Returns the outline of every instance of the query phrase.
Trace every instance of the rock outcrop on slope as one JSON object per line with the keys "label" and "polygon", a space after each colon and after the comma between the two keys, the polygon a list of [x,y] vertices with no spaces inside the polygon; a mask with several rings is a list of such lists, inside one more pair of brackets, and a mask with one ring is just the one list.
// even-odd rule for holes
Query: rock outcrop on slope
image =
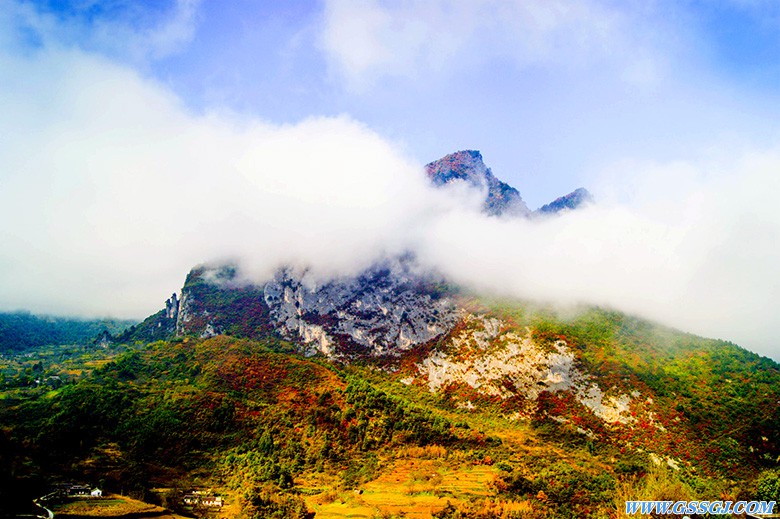
{"label": "rock outcrop on slope", "polygon": [[447,333],[457,322],[460,314],[452,296],[434,274],[418,274],[410,257],[399,257],[380,262],[356,276],[337,278],[317,284],[307,272],[288,268],[279,268],[271,279],[259,284],[242,281],[235,266],[200,266],[190,273],[182,290],[181,306],[176,327],[177,334],[204,337],[225,333],[256,337],[272,334],[299,344],[302,352],[307,355],[321,354],[332,359],[346,360],[358,358],[399,355],[405,351]]}
{"label": "rock outcrop on slope", "polygon": [[379,263],[355,277],[338,278],[321,285],[312,285],[289,269],[281,269],[264,287],[264,298],[277,331],[284,337],[302,343],[307,354],[319,353],[338,358],[359,355],[381,356],[385,355],[396,356],[413,347],[427,342],[449,331],[459,319],[459,311],[450,296],[437,288],[437,279],[431,275],[421,275],[413,272],[410,258],[395,258]]}
{"label": "rock outcrop on slope", "polygon": [[[409,383],[420,377],[433,393],[455,385],[468,386],[475,394],[504,400],[515,399],[518,416],[532,416],[537,407],[537,402],[541,394],[570,393],[573,398],[604,422],[626,424],[635,420],[630,414],[631,396],[615,388],[605,391],[594,377],[587,373],[578,365],[575,351],[563,340],[557,340],[549,347],[544,347],[533,338],[531,330],[526,328],[523,333],[511,327],[508,323],[490,315],[467,313],[460,328],[443,342],[443,347],[429,353],[416,366],[418,375],[405,379]],[[469,399],[460,404],[471,409],[474,405]]]}

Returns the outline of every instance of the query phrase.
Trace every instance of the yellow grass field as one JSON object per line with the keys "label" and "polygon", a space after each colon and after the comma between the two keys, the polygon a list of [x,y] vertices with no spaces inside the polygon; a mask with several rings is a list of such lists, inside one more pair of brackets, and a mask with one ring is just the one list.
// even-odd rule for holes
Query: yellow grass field
{"label": "yellow grass field", "polygon": [[187,519],[171,513],[161,515],[165,510],[158,506],[142,502],[125,496],[110,495],[102,498],[80,498],[52,507],[55,517],[79,516],[96,517],[120,517],[129,514],[146,514],[161,519]]}
{"label": "yellow grass field", "polygon": [[374,480],[367,483],[361,487],[362,493],[354,491],[346,491],[339,494],[328,492],[307,497],[307,504],[311,510],[316,511],[316,518],[372,518],[383,515],[404,516],[410,518],[430,518],[432,513],[444,508],[448,501],[455,502],[459,500],[490,496],[488,484],[497,472],[493,467],[480,465],[473,466],[467,464],[454,468],[442,460],[432,459],[398,459],[391,468]]}

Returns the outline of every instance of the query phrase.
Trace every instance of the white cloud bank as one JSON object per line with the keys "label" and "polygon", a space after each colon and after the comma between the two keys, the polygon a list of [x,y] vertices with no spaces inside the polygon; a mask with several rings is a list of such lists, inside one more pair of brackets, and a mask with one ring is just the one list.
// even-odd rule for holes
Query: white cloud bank
{"label": "white cloud bank", "polygon": [[[612,307],[706,336],[729,339],[774,358],[780,358],[780,335],[777,329],[777,302],[780,298],[780,212],[775,198],[780,191],[780,153],[749,154],[727,165],[668,164],[624,170],[621,179],[594,188],[601,203],[542,222],[496,221],[458,213],[436,220],[420,255],[455,279],[475,287],[504,294],[568,304],[589,303]],[[625,192],[622,204],[609,199],[616,186]]]}
{"label": "white cloud bank", "polygon": [[430,207],[420,172],[378,135],[349,118],[311,119],[289,126],[272,126],[259,121],[242,121],[227,115],[192,116],[168,92],[132,72],[95,57],[73,51],[53,50],[22,58],[0,57],[0,135],[0,161],[3,165],[0,194],[0,300],[5,308],[26,307],[37,310],[142,315],[149,312],[164,293],[179,286],[187,270],[196,263],[222,257],[248,257],[256,271],[266,271],[286,260],[312,263],[324,271],[344,271],[366,265],[380,250],[401,247],[399,229],[407,228]]}
{"label": "white cloud bank", "polygon": [[48,44],[26,53],[0,52],[0,308],[49,312],[142,317],[156,310],[166,295],[179,287],[188,269],[201,261],[238,257],[260,277],[282,262],[308,263],[324,274],[355,272],[380,255],[409,249],[456,280],[475,287],[528,298],[609,305],[705,335],[729,339],[780,359],[780,335],[776,326],[780,256],[780,212],[774,198],[780,191],[780,154],[749,154],[730,163],[638,165],[624,166],[593,190],[602,203],[587,210],[540,222],[498,220],[481,216],[466,192],[459,197],[429,188],[419,165],[411,163],[395,145],[349,117],[314,118],[283,127],[226,114],[192,115],[169,90],[109,61],[84,52]]}

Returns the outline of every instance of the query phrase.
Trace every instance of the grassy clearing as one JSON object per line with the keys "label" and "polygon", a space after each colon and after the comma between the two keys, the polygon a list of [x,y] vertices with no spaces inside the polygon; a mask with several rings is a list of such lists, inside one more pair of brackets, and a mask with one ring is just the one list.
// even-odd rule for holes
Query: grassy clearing
{"label": "grassy clearing", "polygon": [[361,486],[360,491],[326,492],[306,497],[307,505],[316,513],[318,518],[371,518],[379,516],[401,516],[412,518],[430,518],[431,514],[444,508],[450,502],[488,497],[492,494],[489,485],[497,472],[493,467],[458,463],[443,459],[398,459],[392,467],[377,478]]}
{"label": "grassy clearing", "polygon": [[72,515],[102,517],[113,517],[131,514],[159,513],[164,510],[160,507],[129,498],[124,496],[112,495],[110,497],[96,498],[78,498],[56,506],[52,508],[56,516],[67,515]]}

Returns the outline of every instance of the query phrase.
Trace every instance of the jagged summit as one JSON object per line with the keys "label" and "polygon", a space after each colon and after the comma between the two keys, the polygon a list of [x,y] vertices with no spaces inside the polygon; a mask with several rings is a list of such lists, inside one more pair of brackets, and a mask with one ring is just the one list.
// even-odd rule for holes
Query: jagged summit
{"label": "jagged summit", "polygon": [[530,215],[530,210],[522,199],[518,190],[496,178],[490,169],[484,164],[481,152],[474,150],[463,150],[448,155],[426,165],[426,172],[434,185],[441,186],[454,181],[464,181],[474,186],[487,191],[487,195],[483,205],[484,212],[490,215],[526,216]]}
{"label": "jagged summit", "polygon": [[490,170],[485,165],[481,153],[476,150],[464,150],[449,154],[442,158],[426,165],[426,170],[430,178],[436,186],[441,185],[457,179],[465,180],[475,185],[481,185],[485,177]]}
{"label": "jagged summit", "polygon": [[586,204],[593,203],[594,201],[593,197],[587,189],[583,188],[578,188],[573,192],[558,198],[552,202],[543,206],[534,212],[537,214],[553,214],[565,210],[571,210],[576,209]]}
{"label": "jagged summit", "polygon": [[592,195],[584,188],[579,188],[574,191],[551,202],[532,212],[522,199],[518,190],[495,177],[490,169],[484,163],[481,153],[476,150],[463,150],[448,155],[426,165],[426,171],[432,183],[436,186],[443,186],[453,182],[461,181],[487,192],[483,205],[483,210],[486,214],[494,216],[513,216],[528,217],[555,214],[565,210],[573,210],[583,205],[594,201]]}

